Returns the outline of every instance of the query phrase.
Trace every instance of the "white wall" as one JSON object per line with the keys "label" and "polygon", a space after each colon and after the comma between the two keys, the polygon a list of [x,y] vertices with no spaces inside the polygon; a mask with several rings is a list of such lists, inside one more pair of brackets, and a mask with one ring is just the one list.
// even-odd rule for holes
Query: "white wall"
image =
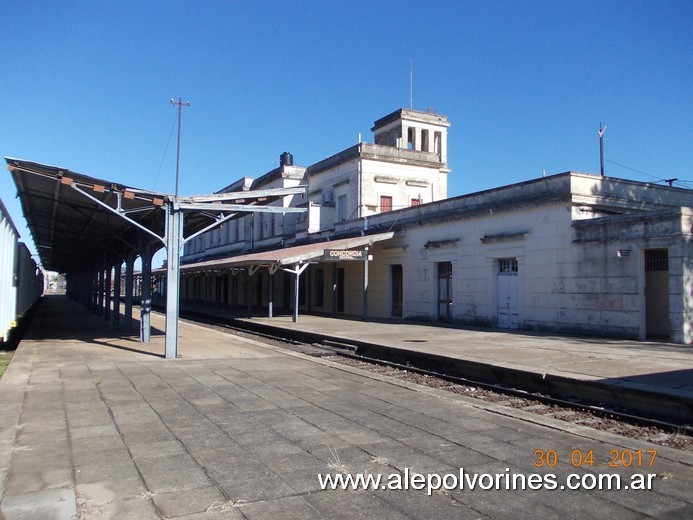
{"label": "white wall", "polygon": [[409,207],[413,198],[421,198],[424,204],[443,199],[447,196],[447,174],[434,169],[421,166],[411,165],[404,166],[400,164],[373,160],[364,160],[362,165],[363,187],[363,194],[364,216],[379,213],[380,196],[391,196],[393,200],[393,209],[399,209]]}
{"label": "white wall", "polygon": [[[669,313],[673,342],[688,343],[693,342],[693,241],[681,237],[681,230],[693,230],[693,214],[686,207],[682,218],[672,210],[662,215],[626,215],[580,222],[577,230],[573,225],[570,207],[565,204],[554,204],[447,222],[408,227],[404,235],[376,245],[370,269],[369,315],[382,318],[391,317],[390,265],[403,264],[404,319],[437,320],[437,263],[452,262],[452,319],[463,324],[498,325],[497,288],[498,259],[512,257],[518,259],[519,325],[523,329],[582,333],[644,339],[644,276],[643,251],[648,248],[667,248],[669,256]],[[619,257],[618,250],[631,251]],[[358,305],[351,313],[356,314],[361,311]],[[489,237],[485,244],[480,238]]]}

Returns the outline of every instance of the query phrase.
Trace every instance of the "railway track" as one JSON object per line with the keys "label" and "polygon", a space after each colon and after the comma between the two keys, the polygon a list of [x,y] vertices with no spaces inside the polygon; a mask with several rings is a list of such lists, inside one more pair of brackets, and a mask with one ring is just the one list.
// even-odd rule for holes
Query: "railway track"
{"label": "railway track", "polygon": [[213,317],[196,313],[185,312],[183,318],[239,336],[253,339],[316,357],[324,357],[338,363],[412,382],[457,393],[472,398],[523,411],[633,438],[639,438],[661,445],[693,451],[693,427],[689,424],[684,424],[647,417],[639,414],[607,407],[520,389],[513,386],[476,380],[447,373],[444,368],[434,369],[417,366],[415,361],[398,362],[362,354],[359,344],[343,340],[336,341],[327,339],[311,342],[296,340],[266,331],[251,330],[246,322]]}

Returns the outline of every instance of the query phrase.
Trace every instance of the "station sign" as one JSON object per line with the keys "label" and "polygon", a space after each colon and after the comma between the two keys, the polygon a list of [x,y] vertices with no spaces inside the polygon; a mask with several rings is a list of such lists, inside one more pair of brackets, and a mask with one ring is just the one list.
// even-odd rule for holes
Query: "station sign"
{"label": "station sign", "polygon": [[365,250],[352,250],[330,249],[326,249],[324,252],[324,260],[327,261],[353,261],[351,260],[363,261],[372,259]]}

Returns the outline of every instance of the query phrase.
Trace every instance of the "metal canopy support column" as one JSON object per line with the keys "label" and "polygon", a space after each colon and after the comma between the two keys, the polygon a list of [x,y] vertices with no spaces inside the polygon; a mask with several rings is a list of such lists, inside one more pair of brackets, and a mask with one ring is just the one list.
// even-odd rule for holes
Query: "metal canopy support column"
{"label": "metal canopy support column", "polygon": [[140,303],[140,341],[146,343],[150,343],[151,327],[151,266],[152,258],[151,245],[146,242],[142,245],[141,260]]}
{"label": "metal canopy support column", "polygon": [[248,318],[252,318],[252,273],[248,269],[248,273],[246,285],[246,305],[247,309],[246,310]]}
{"label": "metal canopy support column", "polygon": [[337,310],[337,284],[338,268],[336,262],[332,264],[332,316],[336,318]]}
{"label": "metal canopy support column", "polygon": [[111,310],[112,300],[111,296],[112,276],[112,270],[111,259],[108,253],[104,253],[105,276],[104,313],[103,317],[107,322],[111,317]]}
{"label": "metal canopy support column", "polygon": [[100,303],[101,293],[102,274],[100,262],[99,258],[95,258],[94,263],[94,284],[93,289],[94,305],[92,310],[98,315],[101,311]]}
{"label": "metal canopy support column", "polygon": [[294,297],[294,306],[292,320],[295,324],[298,320],[299,300],[299,292],[300,276],[301,270],[300,272],[298,265],[295,272]]}
{"label": "metal canopy support column", "polygon": [[133,282],[134,274],[134,266],[135,254],[133,250],[127,253],[125,261],[126,265],[125,278],[124,312],[123,326],[126,332],[132,332],[132,315],[134,286]]}
{"label": "metal canopy support column", "polygon": [[268,318],[273,318],[273,307],[274,285],[274,273],[270,268],[268,279]]}
{"label": "metal canopy support column", "polygon": [[295,275],[294,294],[294,300],[293,315],[292,320],[294,323],[298,321],[299,297],[299,292],[300,276],[305,269],[309,266],[309,263],[296,263],[294,265],[294,269],[283,269],[286,271],[291,273]]}
{"label": "metal canopy support column", "polygon": [[112,321],[113,325],[118,326],[120,321],[121,285],[121,272],[122,260],[116,256],[114,264],[113,291],[113,300]]}
{"label": "metal canopy support column", "polygon": [[239,272],[236,268],[231,271],[231,306],[232,314],[235,314],[238,302],[239,276]]}
{"label": "metal canopy support column", "polygon": [[91,267],[90,308],[91,311],[98,314],[98,295],[99,279],[98,262],[93,258],[91,263]]}
{"label": "metal canopy support column", "polygon": [[278,264],[275,263],[268,265],[268,317],[273,319],[274,286],[274,275],[277,271],[279,267]]}
{"label": "metal canopy support column", "polygon": [[367,321],[368,317],[368,288],[369,282],[368,277],[369,273],[368,270],[369,266],[368,253],[369,248],[366,245],[365,250],[364,270],[363,291],[363,313],[362,317],[363,321]]}
{"label": "metal canopy support column", "polygon": [[104,271],[103,260],[102,258],[97,261],[98,276],[97,280],[97,302],[96,309],[97,315],[101,315],[103,311],[104,305]]}
{"label": "metal canopy support column", "polygon": [[178,345],[179,292],[180,286],[180,249],[183,242],[183,213],[175,200],[167,206],[166,219],[166,239],[167,261],[166,290],[166,322],[165,345],[165,355],[167,359],[177,357]]}
{"label": "metal canopy support column", "polygon": [[92,257],[89,262],[88,275],[88,292],[87,296],[88,300],[87,306],[90,311],[94,312],[96,309],[96,297],[97,277],[96,268]]}

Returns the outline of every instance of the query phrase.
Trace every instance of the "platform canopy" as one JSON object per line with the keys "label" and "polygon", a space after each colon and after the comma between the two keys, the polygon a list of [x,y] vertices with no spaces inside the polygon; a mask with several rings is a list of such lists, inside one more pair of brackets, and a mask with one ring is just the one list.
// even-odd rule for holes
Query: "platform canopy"
{"label": "platform canopy", "polygon": [[[15,183],[22,207],[44,269],[65,273],[86,269],[89,258],[106,253],[124,258],[127,252],[141,249],[142,238],[157,248],[164,245],[162,239],[165,235],[165,213],[162,208],[174,198],[170,194],[145,190],[77,173],[65,168],[6,157],[7,165]],[[277,212],[290,209],[267,205],[287,195],[301,194],[304,188],[289,188],[196,196],[179,197],[176,202],[186,214],[182,236],[188,237],[207,227],[223,214],[226,221],[248,212],[259,210]],[[210,203],[214,204],[215,211],[209,211]]]}
{"label": "platform canopy", "polygon": [[280,268],[319,260],[323,257],[326,250],[345,250],[372,245],[377,242],[387,240],[395,236],[395,231],[376,234],[312,243],[260,252],[182,265],[181,272],[199,272],[222,271],[236,268],[267,267],[269,271],[273,272]]}

